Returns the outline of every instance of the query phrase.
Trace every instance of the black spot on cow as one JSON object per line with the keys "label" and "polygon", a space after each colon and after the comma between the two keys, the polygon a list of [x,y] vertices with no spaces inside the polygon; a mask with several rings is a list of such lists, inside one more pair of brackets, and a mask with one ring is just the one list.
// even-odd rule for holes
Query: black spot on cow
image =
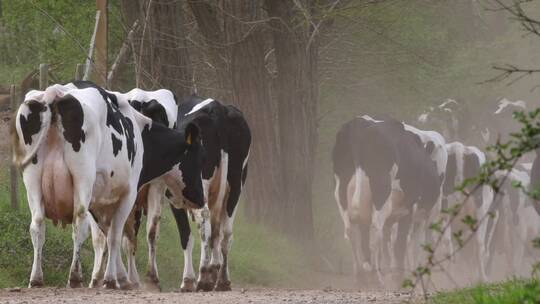
{"label": "black spot on cow", "polygon": [[114,175],[114,171],[111,171],[110,176],[111,177],[115,176]]}
{"label": "black spot on cow", "polygon": [[135,100],[129,101],[132,107],[139,112],[152,120],[152,121],[160,123],[168,127],[169,123],[165,109],[157,100],[153,99],[146,102],[142,102]]}
{"label": "black spot on cow", "polygon": [[187,214],[187,211],[184,209],[178,209],[171,205],[170,206],[176,221],[178,230],[180,235],[181,245],[184,251],[186,249],[189,241],[189,238],[191,231]]}
{"label": "black spot on cow", "polygon": [[32,164],[37,164],[38,162],[37,152],[32,158]]}
{"label": "black spot on cow", "polygon": [[141,112],[143,103],[139,101],[135,100],[129,100],[130,105],[136,110],[136,111]]}
{"label": "black spot on cow", "polygon": [[166,198],[171,199],[173,195],[172,194],[169,189],[166,189],[165,194]]}
{"label": "black spot on cow", "polygon": [[64,130],[63,135],[67,142],[71,143],[72,147],[75,152],[78,152],[85,141],[85,134],[82,128],[84,120],[84,115],[82,107],[79,101],[71,95],[67,95],[54,103],[53,105],[56,109],[56,111],[52,111],[57,113],[62,117],[61,122]]}
{"label": "black spot on cow", "polygon": [[41,127],[41,122],[40,113],[46,110],[45,106],[37,101],[27,101],[27,105],[30,111],[26,118],[22,115],[19,116],[19,120],[24,141],[26,145],[32,145],[32,136],[40,131]]}
{"label": "black spot on cow", "polygon": [[126,132],[125,135],[127,143],[127,146],[128,158],[133,166],[134,159],[136,154],[136,148],[134,138],[133,124],[129,118],[125,117],[122,114],[122,123],[124,127]]}
{"label": "black spot on cow", "polygon": [[433,142],[429,141],[430,142],[427,142],[425,146],[426,152],[430,155],[432,154],[435,148],[435,146]]}
{"label": "black spot on cow", "polygon": [[240,111],[236,108],[232,106],[226,106],[226,129],[229,159],[227,179],[230,189],[226,204],[228,217],[232,217],[234,211],[238,202],[242,187],[245,183],[247,176],[247,162],[245,169],[243,166],[247,160],[251,143],[251,133],[247,122]]}
{"label": "black spot on cow", "polygon": [[122,141],[116,137],[112,132],[111,135],[113,151],[114,156],[117,156],[119,151],[121,150],[122,146]]}

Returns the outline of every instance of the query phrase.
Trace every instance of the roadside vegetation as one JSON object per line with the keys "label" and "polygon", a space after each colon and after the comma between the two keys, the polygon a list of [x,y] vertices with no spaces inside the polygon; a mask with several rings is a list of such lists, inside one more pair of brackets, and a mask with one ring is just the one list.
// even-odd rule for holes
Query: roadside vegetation
{"label": "roadside vegetation", "polygon": [[[246,222],[242,212],[238,212],[235,228],[234,244],[230,262],[231,276],[235,287],[263,286],[274,287],[306,287],[314,281],[304,278],[317,277],[313,272],[305,273],[311,268],[311,260],[306,259],[303,250],[283,236],[264,227]],[[28,230],[31,219],[25,195],[21,194],[21,209],[15,212],[9,205],[9,185],[8,174],[4,171],[0,178],[0,241],[0,288],[27,286],[33,258],[33,248]],[[54,226],[51,221],[46,220],[46,240],[43,253],[43,271],[46,286],[66,286],[72,254],[71,226]],[[174,290],[179,288],[183,269],[183,255],[175,222],[167,206],[164,206],[160,237],[158,245],[158,266],[163,290]],[[147,262],[147,251],[145,229],[141,228],[139,238],[137,260],[139,274],[144,278]],[[84,277],[87,285],[91,275],[93,261],[93,253],[90,236],[82,249],[82,261]],[[197,270],[199,256],[198,232],[193,224],[196,242],[194,253],[194,266]],[[21,184],[21,193],[25,192]],[[145,227],[145,221],[140,227]],[[306,272],[300,271],[305,268]]]}
{"label": "roadside vegetation", "polygon": [[514,279],[501,283],[484,285],[484,284],[469,288],[448,292],[442,292],[436,295],[432,299],[432,303],[437,304],[507,304],[511,303],[530,304],[540,303],[540,282],[536,279],[527,280],[519,279]]}

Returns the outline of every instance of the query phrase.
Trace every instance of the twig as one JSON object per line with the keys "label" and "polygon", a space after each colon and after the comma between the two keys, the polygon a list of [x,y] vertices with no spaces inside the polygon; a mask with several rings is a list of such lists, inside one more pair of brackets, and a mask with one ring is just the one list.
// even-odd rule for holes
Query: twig
{"label": "twig", "polygon": [[125,56],[126,55],[130,45],[133,38],[134,32],[137,30],[138,26],[138,20],[136,20],[130,30],[124,42],[121,47],[121,48],[114,62],[111,67],[111,68],[107,77],[107,89],[108,87],[109,89],[112,84],[114,77],[119,66]]}
{"label": "twig", "polygon": [[88,54],[85,66],[85,70],[83,78],[83,80],[88,80],[90,76],[92,65],[94,64],[93,57],[95,46],[95,41],[97,33],[99,26],[99,22],[101,14],[101,10],[97,10],[99,11],[96,11],[96,16],[95,18],[96,20],[94,29],[93,34],[91,38],[90,45],[88,50]]}

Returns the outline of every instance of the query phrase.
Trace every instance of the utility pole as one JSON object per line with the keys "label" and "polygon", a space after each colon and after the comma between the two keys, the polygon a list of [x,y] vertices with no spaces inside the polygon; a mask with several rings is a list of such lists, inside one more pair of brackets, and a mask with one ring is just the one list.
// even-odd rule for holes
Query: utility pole
{"label": "utility pole", "polygon": [[98,23],[98,27],[95,39],[95,54],[94,58],[95,65],[93,69],[92,78],[98,85],[104,86],[106,85],[107,71],[107,51],[108,29],[108,0],[96,0],[96,7],[100,12],[100,17]]}

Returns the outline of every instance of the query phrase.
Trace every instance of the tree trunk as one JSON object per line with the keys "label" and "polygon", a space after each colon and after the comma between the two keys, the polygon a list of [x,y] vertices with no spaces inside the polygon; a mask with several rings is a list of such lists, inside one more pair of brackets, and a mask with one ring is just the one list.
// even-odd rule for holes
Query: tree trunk
{"label": "tree trunk", "polygon": [[151,89],[166,88],[172,91],[179,97],[190,95],[192,91],[192,69],[188,51],[188,45],[185,38],[184,13],[181,2],[165,0],[122,0],[121,5],[126,23],[131,26],[138,18],[140,25],[138,32],[134,39],[133,47],[137,78],[137,86],[144,89]]}
{"label": "tree trunk", "polygon": [[[280,130],[279,129],[281,164],[281,179],[283,183],[283,193],[285,204],[282,214],[286,219],[287,227],[297,238],[309,240],[313,238],[312,190],[312,182],[315,147],[317,139],[316,119],[318,95],[317,60],[317,39],[311,38],[313,27],[303,25],[302,14],[294,5],[293,1],[283,0],[266,0],[266,6],[269,14],[275,51],[277,74],[276,84],[275,88]],[[311,4],[305,3],[305,9],[309,9]]]}
{"label": "tree trunk", "polygon": [[230,62],[230,49],[226,44],[226,39],[224,31],[220,25],[220,21],[216,11],[216,7],[210,4],[206,1],[196,0],[188,0],[189,5],[197,23],[198,28],[204,40],[204,45],[208,59],[215,70],[218,83],[216,89],[218,93],[216,97],[226,101],[233,99],[231,78],[229,62]]}
{"label": "tree trunk", "polygon": [[282,184],[281,182],[278,143],[276,134],[278,129],[275,122],[270,91],[270,81],[265,65],[264,34],[262,24],[254,25],[250,22],[258,19],[257,13],[260,8],[260,1],[246,0],[229,0],[224,2],[226,35],[230,44],[230,71],[232,79],[234,102],[244,113],[253,132],[247,186],[247,200],[246,209],[249,217],[275,226],[280,226],[282,200],[281,195]]}

